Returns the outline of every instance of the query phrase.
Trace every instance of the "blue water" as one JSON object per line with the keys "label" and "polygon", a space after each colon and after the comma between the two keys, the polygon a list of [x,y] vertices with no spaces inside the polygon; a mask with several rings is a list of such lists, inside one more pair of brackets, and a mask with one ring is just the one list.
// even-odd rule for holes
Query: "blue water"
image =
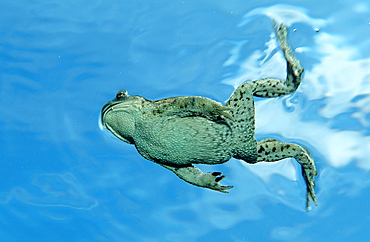
{"label": "blue water", "polygon": [[[0,241],[367,241],[370,237],[370,174],[370,3],[366,1],[304,1],[226,1],[222,0],[104,1],[49,1],[1,0],[0,11],[0,177]],[[273,34],[270,17],[290,25],[289,40],[305,70],[304,80],[295,94],[273,99],[256,99],[256,139],[273,138],[288,142],[295,142],[308,147],[316,161],[319,172],[316,189],[319,206],[313,207],[310,213],[305,213],[305,190],[299,167],[293,159],[270,164],[249,165],[234,159],[227,163],[215,166],[199,166],[204,172],[221,171],[228,176],[222,184],[235,186],[228,195],[189,185],[170,172],[140,156],[133,147],[116,140],[99,126],[100,108],[122,88],[152,100],[173,96],[198,95],[224,102],[242,81],[271,77],[285,78],[285,64]]]}

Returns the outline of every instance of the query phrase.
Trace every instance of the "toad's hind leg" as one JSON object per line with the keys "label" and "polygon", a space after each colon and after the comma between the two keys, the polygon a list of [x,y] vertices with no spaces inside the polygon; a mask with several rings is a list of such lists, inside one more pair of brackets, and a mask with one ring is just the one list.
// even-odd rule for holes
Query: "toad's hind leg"
{"label": "toad's hind leg", "polygon": [[287,63],[287,75],[286,80],[281,80],[272,78],[268,78],[254,81],[250,83],[251,89],[254,96],[263,97],[276,97],[292,93],[297,89],[301,82],[302,76],[304,70],[301,66],[299,61],[292,50],[287,41],[287,29],[282,23],[279,27],[274,21],[273,23],[274,27],[277,38]]}
{"label": "toad's hind leg", "polygon": [[299,61],[295,56],[287,41],[287,29],[282,23],[279,27],[274,21],[273,23],[274,29],[285,58],[287,62],[287,75],[286,80],[282,80],[271,78],[245,82],[237,88],[229,99],[226,106],[233,108],[229,112],[235,121],[231,123],[232,130],[238,135],[237,139],[239,144],[235,150],[235,158],[253,162],[256,159],[255,140],[253,136],[254,132],[254,102],[252,96],[265,97],[276,97],[292,93],[297,89],[301,82],[302,75],[304,70],[301,66]]}
{"label": "toad's hind leg", "polygon": [[314,177],[318,174],[315,166],[314,161],[310,156],[305,148],[296,144],[288,143],[284,143],[271,139],[267,139],[257,142],[257,152],[258,156],[257,158],[257,162],[273,162],[287,158],[295,158],[302,168],[302,172],[304,179],[306,183],[307,191],[307,200],[306,207],[308,212],[310,209],[310,201],[312,201],[317,205],[316,196],[314,191],[315,181]]}

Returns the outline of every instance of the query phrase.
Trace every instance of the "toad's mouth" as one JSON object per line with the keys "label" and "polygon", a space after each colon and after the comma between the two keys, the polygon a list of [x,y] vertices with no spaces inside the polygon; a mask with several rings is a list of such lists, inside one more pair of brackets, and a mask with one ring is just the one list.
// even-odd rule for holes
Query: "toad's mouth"
{"label": "toad's mouth", "polygon": [[103,106],[101,113],[101,117],[100,117],[102,125],[105,127],[104,117],[108,112],[115,111],[123,111],[127,108],[133,105],[125,103],[123,103],[119,101],[111,101],[109,102]]}

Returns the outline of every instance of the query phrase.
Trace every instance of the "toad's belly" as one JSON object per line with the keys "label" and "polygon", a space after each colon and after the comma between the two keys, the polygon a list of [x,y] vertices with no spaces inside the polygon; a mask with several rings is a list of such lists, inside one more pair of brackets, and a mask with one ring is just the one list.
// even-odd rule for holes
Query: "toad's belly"
{"label": "toad's belly", "polygon": [[184,117],[186,118],[158,119],[154,119],[149,122],[141,123],[136,127],[137,132],[134,137],[135,145],[141,155],[147,159],[160,163],[171,165],[182,165],[199,163],[208,164],[216,164],[225,162],[232,157],[232,130],[224,123],[217,123],[201,117]]}

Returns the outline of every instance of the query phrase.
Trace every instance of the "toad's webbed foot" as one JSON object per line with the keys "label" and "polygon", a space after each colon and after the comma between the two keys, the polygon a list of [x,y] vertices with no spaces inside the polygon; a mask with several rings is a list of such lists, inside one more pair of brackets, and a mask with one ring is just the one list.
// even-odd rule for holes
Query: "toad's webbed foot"
{"label": "toad's webbed foot", "polygon": [[288,72],[291,71],[291,73],[290,74],[295,76],[296,77],[301,77],[302,74],[304,70],[300,65],[299,61],[296,57],[293,51],[287,41],[287,35],[288,31],[286,26],[282,23],[279,26],[274,20],[273,22],[273,26],[279,43],[281,48],[283,51],[285,57],[288,64]]}
{"label": "toad's webbed foot", "polygon": [[210,189],[221,192],[225,193],[229,193],[230,192],[226,190],[234,187],[232,186],[222,186],[219,182],[226,177],[220,172],[211,172],[209,173],[204,173],[202,174],[200,179],[202,184],[201,187],[209,188]]}
{"label": "toad's webbed foot", "polygon": [[219,183],[221,180],[225,178],[225,176],[220,172],[214,172],[204,173],[199,169],[196,167],[192,166],[178,167],[174,167],[162,164],[162,166],[170,170],[175,173],[178,177],[189,183],[197,186],[211,189],[217,191],[225,193],[229,193],[230,192],[226,190],[233,188],[233,186],[224,186]]}

